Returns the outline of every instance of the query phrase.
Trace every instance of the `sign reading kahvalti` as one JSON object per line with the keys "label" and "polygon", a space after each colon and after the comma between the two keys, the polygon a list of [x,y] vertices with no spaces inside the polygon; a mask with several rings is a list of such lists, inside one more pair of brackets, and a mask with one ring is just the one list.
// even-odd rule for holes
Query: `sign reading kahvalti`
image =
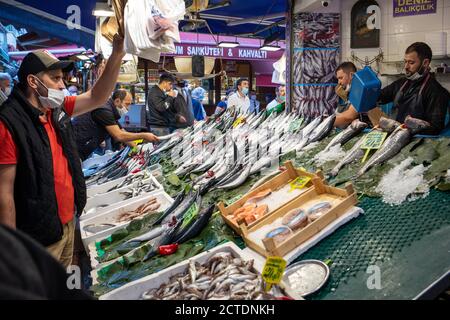
{"label": "sign reading kahvalti", "polygon": [[436,13],[437,0],[393,0],[393,17],[409,16],[414,15],[431,14]]}

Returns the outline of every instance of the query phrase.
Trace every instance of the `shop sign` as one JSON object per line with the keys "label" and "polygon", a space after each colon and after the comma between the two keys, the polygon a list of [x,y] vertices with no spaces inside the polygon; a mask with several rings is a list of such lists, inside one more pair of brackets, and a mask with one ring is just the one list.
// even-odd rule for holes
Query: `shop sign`
{"label": "shop sign", "polygon": [[261,50],[254,48],[239,47],[235,48],[223,48],[215,46],[182,44],[178,44],[175,46],[176,52],[173,54],[167,54],[167,56],[187,56],[200,55],[209,57],[213,57],[226,59],[243,60],[276,60],[280,58],[283,54],[283,50],[276,52],[270,52]]}
{"label": "shop sign", "polygon": [[393,17],[410,16],[436,13],[437,0],[393,0]]}

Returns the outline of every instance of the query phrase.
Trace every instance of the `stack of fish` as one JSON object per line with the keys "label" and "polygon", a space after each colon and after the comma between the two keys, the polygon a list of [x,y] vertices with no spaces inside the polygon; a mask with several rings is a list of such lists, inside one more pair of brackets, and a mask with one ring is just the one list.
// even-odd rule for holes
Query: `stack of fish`
{"label": "stack of fish", "polygon": [[230,253],[224,252],[213,255],[207,262],[202,265],[193,261],[189,262],[189,267],[185,274],[179,274],[171,277],[169,283],[161,285],[159,288],[151,290],[142,294],[142,300],[260,300],[273,298],[272,296],[265,293],[262,277],[253,269],[253,259],[245,263],[242,259],[233,257]]}

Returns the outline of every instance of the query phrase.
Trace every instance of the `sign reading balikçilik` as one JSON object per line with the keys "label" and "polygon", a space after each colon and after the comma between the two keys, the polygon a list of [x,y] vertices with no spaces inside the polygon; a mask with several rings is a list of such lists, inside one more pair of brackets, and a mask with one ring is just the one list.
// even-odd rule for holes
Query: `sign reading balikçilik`
{"label": "sign reading balik\u00e7ilik", "polygon": [[436,13],[437,0],[393,0],[393,17],[409,16],[414,15],[431,14]]}

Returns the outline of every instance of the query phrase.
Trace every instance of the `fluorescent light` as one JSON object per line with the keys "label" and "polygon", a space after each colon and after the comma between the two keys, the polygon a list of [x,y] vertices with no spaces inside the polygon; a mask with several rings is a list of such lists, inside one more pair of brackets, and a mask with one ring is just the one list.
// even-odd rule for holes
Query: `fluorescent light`
{"label": "fluorescent light", "polygon": [[107,10],[93,10],[92,13],[93,16],[100,17],[111,17],[115,16],[115,13],[113,11]]}
{"label": "fluorescent light", "polygon": [[263,45],[259,50],[267,51],[271,51],[273,52],[281,50],[281,47],[277,45],[278,46],[267,45]]}
{"label": "fluorescent light", "polygon": [[237,42],[231,42],[225,41],[221,41],[220,43],[219,41],[218,47],[231,48],[235,48],[239,46],[240,44]]}
{"label": "fluorescent light", "polygon": [[85,61],[90,60],[90,58],[85,55],[76,55],[76,58],[80,60]]}
{"label": "fluorescent light", "polygon": [[102,3],[97,2],[95,8],[92,12],[92,15],[98,17],[111,17],[115,16],[115,14],[113,10],[109,7],[107,3]]}

